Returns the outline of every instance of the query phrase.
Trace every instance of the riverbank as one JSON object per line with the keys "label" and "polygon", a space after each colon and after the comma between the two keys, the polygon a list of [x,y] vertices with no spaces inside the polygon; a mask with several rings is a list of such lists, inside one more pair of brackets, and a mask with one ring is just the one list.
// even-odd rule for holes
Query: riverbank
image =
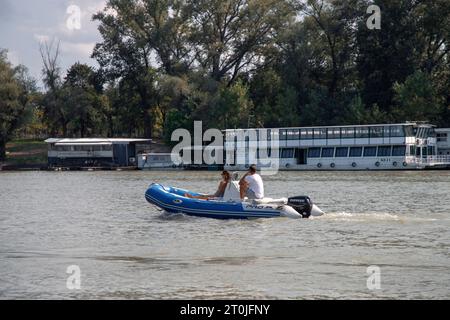
{"label": "riverbank", "polygon": [[6,144],[6,162],[0,162],[0,170],[43,170],[47,169],[47,144],[43,140],[29,139],[17,139]]}

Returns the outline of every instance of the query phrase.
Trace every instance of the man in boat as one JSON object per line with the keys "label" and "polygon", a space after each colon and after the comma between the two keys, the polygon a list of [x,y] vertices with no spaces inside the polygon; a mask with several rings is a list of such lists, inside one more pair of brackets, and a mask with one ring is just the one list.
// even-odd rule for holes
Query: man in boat
{"label": "man in boat", "polygon": [[248,172],[241,178],[239,182],[240,188],[240,198],[243,199],[246,197],[249,199],[260,199],[264,198],[264,188],[262,179],[260,175],[256,173],[256,165],[252,164],[249,168]]}
{"label": "man in boat", "polygon": [[217,191],[212,195],[204,195],[194,196],[188,193],[185,194],[186,197],[200,199],[206,200],[216,198],[220,198],[224,196],[225,190],[228,184],[231,180],[231,176],[229,172],[225,170],[221,172],[221,175],[222,179],[219,184]]}

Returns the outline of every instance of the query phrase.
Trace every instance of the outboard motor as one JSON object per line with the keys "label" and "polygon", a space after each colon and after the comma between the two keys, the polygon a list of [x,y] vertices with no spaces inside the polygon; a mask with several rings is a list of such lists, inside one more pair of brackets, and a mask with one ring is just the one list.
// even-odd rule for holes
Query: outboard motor
{"label": "outboard motor", "polygon": [[312,207],[313,209],[313,204],[311,200],[308,196],[294,196],[296,197],[292,197],[288,198],[288,202],[287,205],[288,205],[295,209],[298,213],[302,215],[303,218],[307,218],[311,215]]}

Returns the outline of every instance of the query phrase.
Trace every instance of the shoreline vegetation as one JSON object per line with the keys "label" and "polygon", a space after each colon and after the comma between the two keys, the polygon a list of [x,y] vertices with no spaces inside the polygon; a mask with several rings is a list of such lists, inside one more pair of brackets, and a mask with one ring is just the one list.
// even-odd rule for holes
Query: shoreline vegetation
{"label": "shoreline vegetation", "polygon": [[0,163],[0,170],[45,170],[48,168],[47,159],[47,145],[42,139],[19,139],[6,143],[6,160]]}

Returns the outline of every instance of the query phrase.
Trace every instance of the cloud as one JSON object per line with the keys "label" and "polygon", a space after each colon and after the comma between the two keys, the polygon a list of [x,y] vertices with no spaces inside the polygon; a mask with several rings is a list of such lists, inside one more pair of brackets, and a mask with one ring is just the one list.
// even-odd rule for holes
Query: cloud
{"label": "cloud", "polygon": [[[44,42],[60,41],[61,53],[59,59],[61,69],[65,70],[77,61],[96,67],[98,62],[90,57],[95,44],[101,40],[101,36],[98,31],[98,21],[92,21],[92,15],[104,9],[107,0],[41,0],[37,1],[23,0],[0,0],[0,47],[9,50],[8,58],[13,64],[21,63],[27,66],[34,77],[40,80],[41,76],[42,63],[39,51],[39,45]],[[67,12],[67,8],[71,5],[76,5],[80,8],[81,16],[81,29],[70,30],[67,26],[67,21],[70,16]]]}
{"label": "cloud", "polygon": [[80,43],[68,42],[64,41],[62,42],[61,43],[61,52],[64,53],[69,53],[73,55],[80,55],[80,58],[90,58],[91,55],[94,47],[95,46],[95,42]]}

